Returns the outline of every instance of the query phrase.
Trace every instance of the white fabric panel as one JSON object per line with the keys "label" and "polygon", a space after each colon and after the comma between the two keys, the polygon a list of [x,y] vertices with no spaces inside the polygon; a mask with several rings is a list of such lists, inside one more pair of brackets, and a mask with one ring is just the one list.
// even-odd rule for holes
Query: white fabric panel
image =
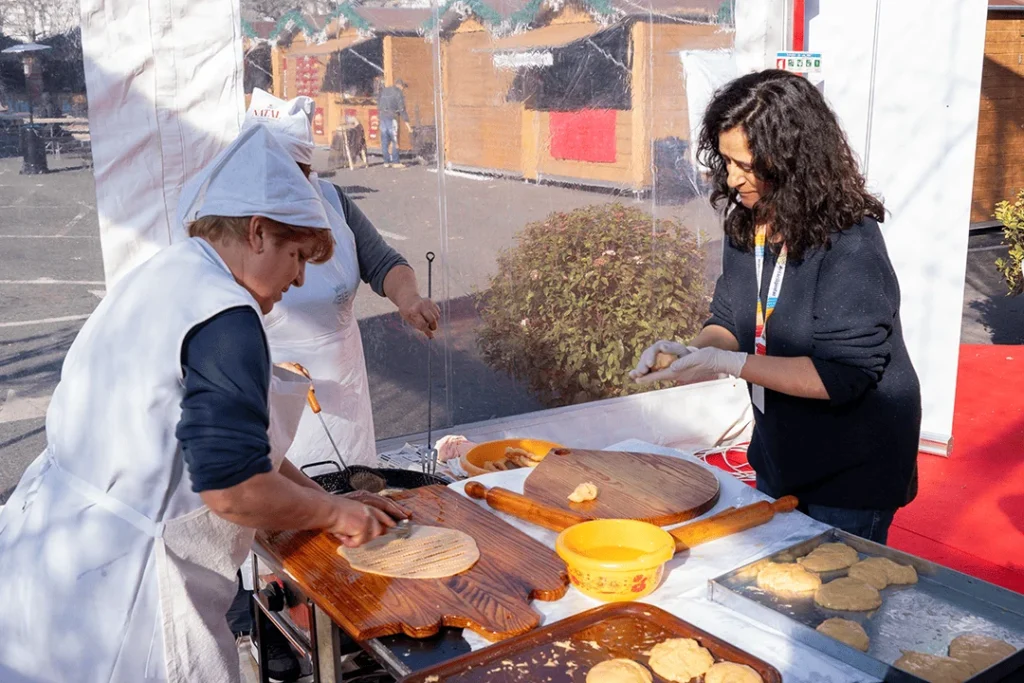
{"label": "white fabric panel", "polygon": [[[476,443],[509,438],[531,438],[551,441],[575,448],[601,449],[629,438],[636,438],[658,445],[697,449],[749,440],[752,433],[752,410],[746,382],[729,378],[720,380],[540,411],[483,422],[460,425],[436,431],[432,435],[436,440],[446,435],[461,435]],[[397,450],[406,442],[423,441],[426,435],[408,436],[377,442],[378,452]]]}
{"label": "white fabric panel", "polygon": [[691,147],[691,160],[695,167],[699,166],[697,159],[697,148],[703,115],[716,90],[738,76],[735,57],[731,48],[730,49],[704,50],[680,51],[680,57],[682,62],[689,120]]}
{"label": "white fabric panel", "polygon": [[81,0],[82,38],[102,251],[108,290],[132,268],[169,244],[178,195],[185,180],[204,165],[238,134],[244,111],[239,0]]}
{"label": "white fabric panel", "polygon": [[[902,289],[902,318],[909,351],[921,380],[924,412],[922,433],[931,440],[948,441],[952,427],[973,174],[987,8],[984,0],[881,0],[879,15],[875,16],[876,2],[849,2],[845,0],[819,0],[818,15],[809,22],[809,49],[822,52],[825,71],[824,92],[844,122],[851,144],[866,163],[870,187],[881,194],[891,215],[882,227]],[[872,99],[872,38],[877,24],[877,56]]]}
{"label": "white fabric panel", "polygon": [[734,16],[735,26],[734,49],[738,76],[774,65],[775,53],[785,49],[785,33],[787,0],[735,0]]}

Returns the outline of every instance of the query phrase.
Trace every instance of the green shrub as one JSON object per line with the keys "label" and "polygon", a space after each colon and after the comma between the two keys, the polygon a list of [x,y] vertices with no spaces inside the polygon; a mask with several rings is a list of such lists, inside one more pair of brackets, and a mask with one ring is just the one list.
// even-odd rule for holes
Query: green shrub
{"label": "green shrub", "polygon": [[689,339],[698,332],[708,312],[708,290],[704,278],[704,257],[693,233],[674,220],[655,219],[645,211],[613,203],[553,214],[544,221],[528,224],[518,238],[518,246],[502,251],[489,289],[478,298],[483,323],[478,343],[489,365],[527,383],[547,405],[557,406],[638,392],[640,388],[627,377],[645,347],[660,339]]}
{"label": "green shrub", "polygon": [[1020,190],[1017,195],[1014,203],[1003,201],[996,205],[995,216],[1003,225],[1004,242],[1009,248],[1009,259],[999,258],[996,262],[996,267],[1004,279],[1011,295],[1021,294],[1024,290],[1024,278],[1022,278],[1021,261],[1024,256],[1024,190]]}

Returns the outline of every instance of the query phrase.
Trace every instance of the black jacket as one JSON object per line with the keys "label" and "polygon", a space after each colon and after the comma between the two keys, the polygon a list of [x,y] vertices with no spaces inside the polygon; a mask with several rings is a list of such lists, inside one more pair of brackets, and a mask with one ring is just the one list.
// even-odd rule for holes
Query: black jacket
{"label": "black jacket", "polygon": [[[748,455],[761,487],[772,496],[795,495],[804,503],[855,509],[894,509],[910,502],[917,492],[917,457],[921,417],[920,385],[903,340],[900,317],[900,290],[878,224],[870,218],[832,237],[830,247],[809,250],[800,262],[789,260],[777,305],[767,325],[767,352],[769,356],[810,356],[831,398],[827,401],[799,398],[765,390],[765,413],[755,409],[755,429]],[[719,325],[733,332],[743,352],[754,353],[756,272],[753,253],[739,250],[727,239],[723,260],[723,272],[717,284],[707,324]],[[761,296],[764,302],[777,256],[769,249],[765,259]]]}

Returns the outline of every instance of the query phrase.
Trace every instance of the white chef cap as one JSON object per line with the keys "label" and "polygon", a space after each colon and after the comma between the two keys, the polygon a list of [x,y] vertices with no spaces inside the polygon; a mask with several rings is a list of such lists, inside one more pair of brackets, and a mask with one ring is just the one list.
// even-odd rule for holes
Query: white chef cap
{"label": "white chef cap", "polygon": [[312,120],[316,104],[312,98],[301,96],[288,101],[279,98],[256,87],[252,93],[250,104],[242,127],[243,131],[253,125],[264,124],[297,162],[311,165],[315,147],[313,141]]}
{"label": "white chef cap", "polygon": [[242,217],[247,216],[263,216],[291,226],[321,229],[331,229],[319,195],[288,153],[265,126],[256,123],[243,132],[183,187],[178,206],[178,224],[184,227],[204,216]]}

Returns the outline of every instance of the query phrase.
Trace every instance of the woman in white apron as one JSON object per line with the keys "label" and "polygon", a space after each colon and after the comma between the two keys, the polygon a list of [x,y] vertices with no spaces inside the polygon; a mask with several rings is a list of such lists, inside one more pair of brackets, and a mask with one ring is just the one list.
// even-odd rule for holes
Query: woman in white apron
{"label": "woman in white apron", "polygon": [[[320,197],[336,240],[334,256],[326,264],[309,266],[304,287],[288,291],[265,322],[274,362],[297,362],[310,372],[322,409],[322,416],[347,464],[374,465],[378,461],[366,369],[360,333],[353,309],[355,296],[360,281],[366,281],[377,294],[389,297],[407,323],[432,338],[441,313],[435,304],[419,294],[414,271],[397,251],[389,246],[361,211],[334,185],[317,177],[310,169],[314,149],[311,123],[315,101],[305,96],[286,102],[255,88],[242,130],[261,123],[268,127],[304,171]],[[288,459],[300,466],[317,461],[338,460],[319,419],[308,409],[303,415]]]}
{"label": "woman in white apron", "polygon": [[[329,226],[319,198],[286,153],[261,126],[245,132],[202,173],[189,210],[194,237],[163,250],[123,279],[94,311],[69,350],[47,416],[47,449],[28,469],[0,516],[0,571],[5,587],[0,613],[0,681],[7,683],[88,681],[221,683],[239,680],[238,651],[223,616],[235,593],[236,572],[251,546],[255,528],[323,529],[339,535],[345,545],[356,545],[378,535],[403,512],[381,498],[371,506],[324,493],[284,459],[309,387],[296,374],[272,369],[259,323],[289,286],[302,286],[305,260],[326,261],[333,248],[323,229]],[[265,434],[258,452],[238,450],[238,461],[253,461],[260,472],[226,488],[203,490],[196,475],[203,454],[175,434],[220,421],[220,413],[202,415],[195,386],[218,386],[218,358],[185,358],[197,338],[229,315],[257,321],[253,333],[243,337],[213,336],[213,349],[228,355],[262,348],[262,355],[247,357],[265,391],[224,409],[256,407]],[[209,376],[198,379],[188,368],[207,367]],[[217,465],[232,470],[222,452]]]}

